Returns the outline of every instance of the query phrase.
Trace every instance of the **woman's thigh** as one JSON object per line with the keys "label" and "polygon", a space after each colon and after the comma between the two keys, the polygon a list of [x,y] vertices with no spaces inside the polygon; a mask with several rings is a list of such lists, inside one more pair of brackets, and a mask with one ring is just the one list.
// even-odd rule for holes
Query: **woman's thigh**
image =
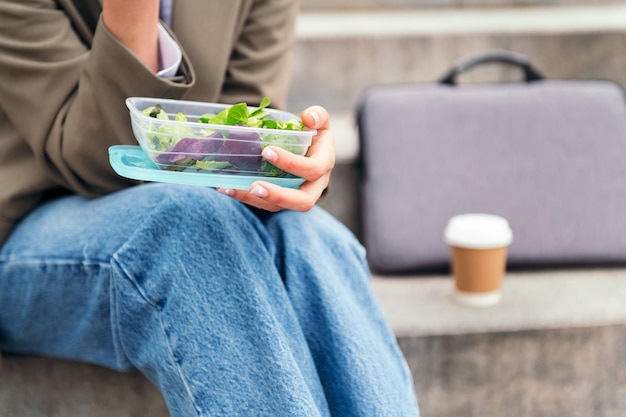
{"label": "woman's thigh", "polygon": [[[112,257],[124,250],[128,242],[146,247],[178,231],[184,236],[189,228],[206,229],[206,246],[212,241],[210,228],[219,229],[225,234],[224,229],[244,227],[247,232],[251,230],[262,238],[256,239],[271,248],[271,243],[264,235],[260,222],[241,204],[208,188],[171,186],[163,184],[147,184],[121,191],[101,198],[90,200],[77,196],[64,197],[44,204],[21,221],[0,250],[0,345],[3,350],[20,353],[37,354],[88,361],[122,369],[132,367],[121,351],[112,321],[111,302],[114,288],[111,279]],[[180,246],[198,244],[181,238],[167,243]],[[162,255],[160,259],[142,260],[146,262],[159,262],[167,267],[168,258]],[[168,254],[167,248],[160,247],[154,253],[160,252]],[[132,267],[140,269],[146,268],[136,261]]]}

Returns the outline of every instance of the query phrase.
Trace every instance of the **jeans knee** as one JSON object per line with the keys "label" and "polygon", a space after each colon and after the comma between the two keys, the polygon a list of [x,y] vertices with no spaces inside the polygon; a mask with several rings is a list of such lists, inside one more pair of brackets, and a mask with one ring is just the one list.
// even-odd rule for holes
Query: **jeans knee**
{"label": "jeans knee", "polygon": [[331,257],[352,255],[364,262],[365,258],[365,250],[363,246],[353,233],[342,223],[320,207],[316,207],[307,213],[290,212],[282,212],[268,220],[267,227],[277,240],[284,241],[283,245],[297,251],[299,247],[303,252],[320,254],[330,252]]}
{"label": "jeans knee", "polygon": [[113,257],[119,271],[127,278],[131,280],[148,301],[157,305],[164,301],[172,286],[183,288],[193,287],[200,280],[210,277],[218,286],[220,282],[216,277],[235,279],[235,273],[243,268],[266,262],[268,257],[272,257],[273,245],[258,219],[242,204],[211,189],[191,186],[171,186],[164,184],[151,184],[144,187],[138,208],[145,211],[140,224],[129,227],[129,235]]}
{"label": "jeans knee", "polygon": [[145,189],[151,194],[153,204],[150,208],[145,206],[147,221],[154,221],[153,225],[163,229],[172,228],[179,230],[183,229],[189,231],[198,229],[207,224],[216,224],[221,225],[230,223],[236,218],[244,215],[241,204],[221,194],[210,188],[191,186],[173,186],[166,184],[152,184]]}

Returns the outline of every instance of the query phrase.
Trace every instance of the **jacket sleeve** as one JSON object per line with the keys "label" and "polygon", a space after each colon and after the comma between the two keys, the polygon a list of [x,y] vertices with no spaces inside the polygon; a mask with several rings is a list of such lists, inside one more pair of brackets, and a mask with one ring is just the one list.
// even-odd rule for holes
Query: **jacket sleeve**
{"label": "jacket sleeve", "polygon": [[258,0],[253,2],[245,23],[233,48],[222,91],[221,102],[228,102],[244,101],[250,103],[258,103],[265,95],[272,100],[272,107],[282,108],[286,106],[288,90],[291,82],[291,54],[295,36],[294,31],[296,19],[299,9],[299,2],[295,0]]}
{"label": "jacket sleeve", "polygon": [[153,96],[181,98],[193,82],[193,71],[184,53],[182,68],[187,69],[186,81],[180,82],[157,77],[129,50],[120,43],[107,31],[102,22],[98,23],[90,51],[81,41],[63,12],[57,9],[53,0],[5,0],[0,3],[0,75],[0,107],[8,120],[28,145],[39,165],[56,184],[88,197],[98,196],[124,187],[130,184],[115,174],[108,164],[108,147],[117,144],[137,144],[131,131],[128,113],[123,100],[129,96]]}

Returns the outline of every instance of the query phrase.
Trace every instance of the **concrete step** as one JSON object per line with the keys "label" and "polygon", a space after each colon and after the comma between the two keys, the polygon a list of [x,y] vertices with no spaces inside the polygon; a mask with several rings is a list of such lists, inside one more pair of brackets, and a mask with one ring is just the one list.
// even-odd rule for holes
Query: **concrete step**
{"label": "concrete step", "polygon": [[170,417],[160,392],[139,372],[120,373],[94,365],[64,361],[64,360],[27,356],[4,355],[2,370],[0,374],[0,417],[137,417],[141,416]]}
{"label": "concrete step", "polygon": [[397,277],[374,277],[374,287],[384,311],[396,334],[413,374],[422,415],[444,417],[516,417],[521,416],[626,417],[626,269],[589,269],[508,273],[504,279],[502,303],[493,307],[474,308],[458,305],[452,298],[453,282],[450,276]]}
{"label": "concrete step", "polygon": [[[548,78],[593,78],[610,79],[626,85],[626,61],[621,49],[626,39],[626,4],[597,4],[542,7],[475,9],[360,11],[348,12],[306,12],[300,16],[297,26],[297,43],[294,53],[294,71],[289,106],[299,110],[312,103],[318,103],[335,112],[352,112],[356,107],[363,90],[371,84],[406,82],[433,82],[446,72],[454,62],[470,54],[493,48],[511,50],[526,54]],[[472,71],[460,80],[471,82],[512,80],[520,75],[509,67],[490,66]]]}
{"label": "concrete step", "polygon": [[593,1],[585,0],[337,0],[302,0],[302,9],[306,11],[310,11],[362,10],[408,9],[413,8],[482,7],[507,6],[524,6],[566,4],[610,4],[615,3],[615,0],[597,0]]}

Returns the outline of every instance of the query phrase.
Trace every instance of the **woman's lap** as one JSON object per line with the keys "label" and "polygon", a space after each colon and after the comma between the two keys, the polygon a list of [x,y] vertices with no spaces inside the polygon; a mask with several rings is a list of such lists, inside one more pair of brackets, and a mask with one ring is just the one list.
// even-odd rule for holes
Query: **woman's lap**
{"label": "woman's lap", "polygon": [[[4,349],[93,361],[119,369],[130,368],[131,364],[118,354],[116,362],[111,362],[110,347],[101,358],[98,351],[106,346],[114,347],[114,335],[110,336],[111,318],[110,304],[114,289],[111,276],[125,275],[149,304],[160,305],[168,295],[169,287],[184,284],[182,276],[201,274],[203,279],[215,282],[229,280],[230,274],[241,273],[241,264],[247,264],[248,268],[275,263],[275,249],[261,222],[243,205],[210,189],[151,184],[130,189],[95,200],[88,200],[75,196],[63,198],[44,205],[21,222],[0,251],[0,341]],[[188,271],[191,265],[200,263],[193,253],[201,253],[203,265],[199,271]],[[146,280],[145,271],[150,268],[160,275],[159,279]],[[77,331],[86,331],[82,343],[70,334]],[[244,260],[238,252],[250,252],[252,257]],[[95,338],[100,349],[92,350]],[[71,322],[84,320],[83,327]]]}
{"label": "woman's lap", "polygon": [[[343,407],[360,407],[347,391],[359,389],[362,396],[375,382],[368,379],[385,377],[385,367],[392,367],[389,384],[411,384],[402,357],[370,291],[363,249],[344,227],[318,208],[308,213],[287,212],[258,214],[235,201],[210,189],[152,184],[133,188],[93,201],[72,197],[48,203],[23,221],[0,250],[0,342],[4,349],[94,362],[120,370],[138,367],[164,391],[188,391],[191,398],[167,397],[169,406],[183,415],[191,409],[236,414],[243,393],[249,404],[265,402],[269,410],[339,410]],[[203,398],[203,390],[215,391],[221,399]],[[275,392],[287,383],[292,388],[283,395]],[[379,360],[381,366],[362,363]],[[363,349],[364,341],[373,347]],[[262,381],[267,388],[256,387]],[[276,397],[276,404],[267,401]]]}

